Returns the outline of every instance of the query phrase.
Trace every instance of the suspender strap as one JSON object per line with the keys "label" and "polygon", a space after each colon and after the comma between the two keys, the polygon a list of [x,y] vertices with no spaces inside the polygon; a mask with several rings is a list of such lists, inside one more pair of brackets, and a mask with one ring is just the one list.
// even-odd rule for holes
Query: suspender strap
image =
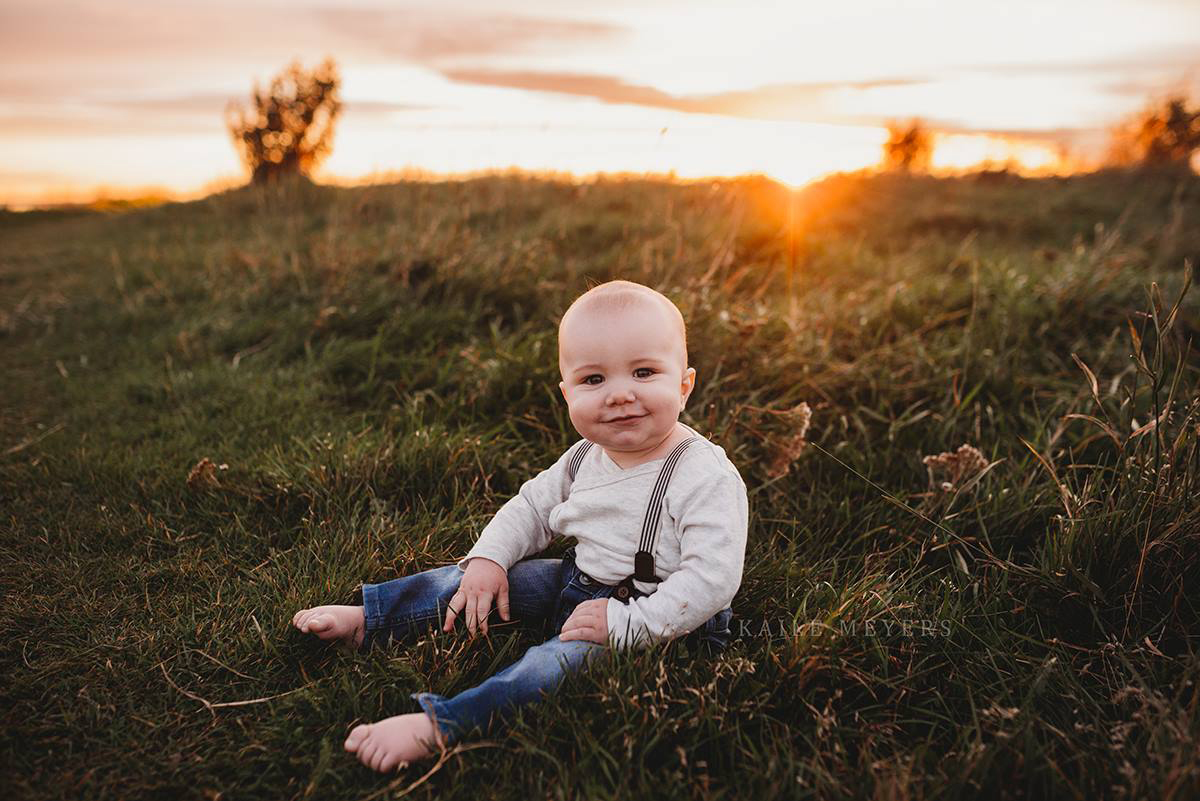
{"label": "suspender strap", "polygon": [[691,437],[678,445],[667,458],[660,472],[650,498],[645,517],[638,551],[635,555],[635,571],[633,577],[639,581],[654,583],[662,581],[655,575],[653,554],[655,542],[660,523],[663,499],[677,462],[688,447],[698,437]]}
{"label": "suspender strap", "polygon": [[568,474],[571,481],[575,480],[579,468],[583,460],[593,445],[592,441],[582,440],[582,444],[577,447],[568,464]]}
{"label": "suspender strap", "polygon": [[[653,553],[658,530],[660,526],[663,500],[676,465],[684,452],[698,437],[691,437],[679,444],[666,459],[652,491],[643,524],[638,550],[635,555],[635,573],[621,582],[632,593],[635,589],[632,584],[633,579],[649,583],[657,583],[661,581],[655,573]],[[567,469],[570,480],[574,481],[582,461],[595,443],[583,439],[569,460]]]}

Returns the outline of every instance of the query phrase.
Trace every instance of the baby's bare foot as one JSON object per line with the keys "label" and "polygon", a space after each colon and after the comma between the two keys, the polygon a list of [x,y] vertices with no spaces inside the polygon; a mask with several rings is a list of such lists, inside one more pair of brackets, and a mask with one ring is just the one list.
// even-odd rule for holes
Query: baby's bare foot
{"label": "baby's bare foot", "polygon": [[292,619],[292,624],[302,632],[314,634],[323,640],[336,640],[346,644],[352,643],[356,647],[361,646],[364,635],[364,614],[362,606],[327,605],[298,611]]}
{"label": "baby's bare foot", "polygon": [[349,734],[344,744],[345,750],[356,754],[362,763],[380,772],[388,772],[417,760],[427,758],[444,747],[441,735],[427,714],[420,712],[391,717],[375,723],[356,726]]}

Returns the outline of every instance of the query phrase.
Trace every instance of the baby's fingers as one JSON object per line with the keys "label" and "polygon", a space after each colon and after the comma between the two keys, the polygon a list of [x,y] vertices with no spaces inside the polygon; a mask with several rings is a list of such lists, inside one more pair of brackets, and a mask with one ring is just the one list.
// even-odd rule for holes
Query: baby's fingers
{"label": "baby's fingers", "polygon": [[595,639],[596,633],[592,627],[584,623],[577,623],[568,628],[565,626],[559,636],[560,641],[581,640],[586,640],[591,641]]}
{"label": "baby's fingers", "polygon": [[443,628],[444,633],[452,630],[456,619],[466,604],[464,603],[456,609],[455,606],[455,601],[461,599],[465,599],[465,595],[460,589],[451,599],[447,606],[445,621]]}
{"label": "baby's fingers", "polygon": [[465,610],[465,621],[466,627],[470,635],[474,636],[478,622],[478,593],[468,595]]}
{"label": "baby's fingers", "polygon": [[508,621],[511,619],[509,597],[507,584],[500,586],[497,604],[498,610],[503,620]]}
{"label": "baby's fingers", "polygon": [[486,635],[488,630],[487,621],[492,604],[493,594],[485,591],[480,593],[477,597],[476,613],[480,631]]}

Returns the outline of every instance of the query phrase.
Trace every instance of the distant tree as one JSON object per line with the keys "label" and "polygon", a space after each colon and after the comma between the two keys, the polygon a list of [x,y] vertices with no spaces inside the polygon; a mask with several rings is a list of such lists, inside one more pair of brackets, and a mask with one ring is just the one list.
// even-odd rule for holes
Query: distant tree
{"label": "distant tree", "polygon": [[327,59],[311,72],[295,61],[272,80],[269,90],[264,92],[255,83],[251,108],[247,110],[239,104],[231,103],[226,111],[227,123],[236,147],[250,172],[252,183],[259,184],[273,182],[282,176],[292,174],[308,175],[331,151],[335,121],[341,109],[338,93],[340,80],[336,63],[331,59]]}
{"label": "distant tree", "polygon": [[1200,147],[1200,108],[1189,110],[1187,98],[1181,95],[1173,95],[1160,102],[1153,103],[1113,130],[1108,156],[1109,163],[1120,165],[1137,164],[1147,166],[1189,167],[1193,155]]}
{"label": "distant tree", "polygon": [[933,148],[933,139],[932,134],[919,119],[914,119],[906,126],[896,122],[888,122],[887,127],[889,137],[883,148],[883,165],[885,169],[907,171],[926,171],[930,166]]}

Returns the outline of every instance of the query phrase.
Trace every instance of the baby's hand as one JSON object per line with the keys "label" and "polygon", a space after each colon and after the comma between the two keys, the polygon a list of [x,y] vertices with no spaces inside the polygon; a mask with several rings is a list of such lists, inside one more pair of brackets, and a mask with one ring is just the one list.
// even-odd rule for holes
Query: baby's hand
{"label": "baby's hand", "polygon": [[610,599],[602,598],[582,602],[576,606],[564,624],[560,634],[560,641],[583,640],[603,645],[608,645],[607,606]]}
{"label": "baby's hand", "polygon": [[497,600],[497,608],[503,620],[508,621],[510,617],[507,574],[503,567],[491,560],[481,557],[473,557],[469,561],[458,590],[451,599],[448,605],[443,631],[448,632],[452,630],[457,616],[466,611],[466,626],[473,637],[478,626],[483,633],[487,634],[487,620],[493,599]]}

